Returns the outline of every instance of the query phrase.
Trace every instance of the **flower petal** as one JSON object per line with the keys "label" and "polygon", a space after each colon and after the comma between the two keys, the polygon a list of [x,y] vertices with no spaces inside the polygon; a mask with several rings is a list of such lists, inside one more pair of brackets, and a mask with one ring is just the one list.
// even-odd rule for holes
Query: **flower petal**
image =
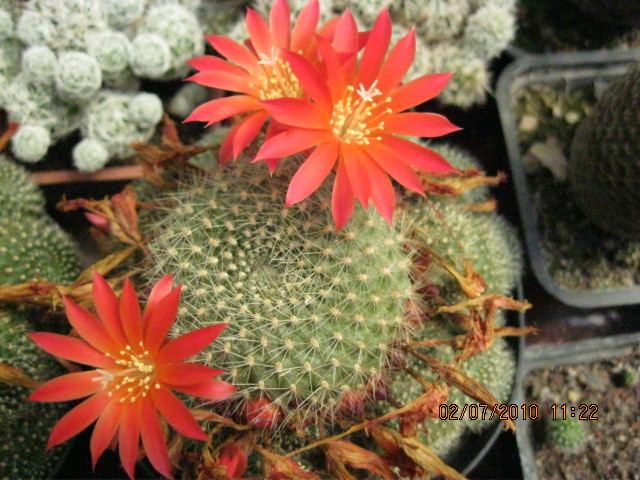
{"label": "flower petal", "polygon": [[310,155],[297,171],[290,182],[287,193],[285,205],[288,207],[305,199],[318,188],[325,179],[332,169],[338,156],[339,150],[339,146],[338,142],[325,142],[317,147]]}
{"label": "flower petal", "polygon": [[83,339],[98,350],[104,352],[113,352],[119,350],[111,337],[107,332],[104,325],[100,322],[84,308],[76,304],[66,297],[63,297],[67,316],[72,326]]}
{"label": "flower petal", "polygon": [[277,158],[282,158],[302,151],[325,142],[334,138],[332,134],[326,130],[310,129],[291,128],[265,141],[255,157],[254,162],[266,159]]}
{"label": "flower petal", "polygon": [[256,137],[269,116],[269,114],[265,111],[259,111],[243,119],[240,123],[233,137],[232,146],[233,144],[233,156],[236,160],[240,154]]}
{"label": "flower petal", "polygon": [[206,71],[199,72],[186,79],[186,81],[192,81],[201,85],[208,87],[248,94],[253,94],[255,90],[254,88],[250,87],[246,79],[227,73],[208,70]]}
{"label": "flower petal", "polygon": [[370,155],[373,160],[385,171],[392,177],[407,189],[414,191],[420,194],[424,194],[424,189],[421,181],[414,169],[410,167],[404,158],[380,142],[371,142],[367,147],[366,153]]}
{"label": "flower petal", "polygon": [[390,133],[401,135],[413,135],[423,137],[437,137],[460,130],[461,128],[454,125],[445,117],[437,114],[429,113],[408,112],[404,113],[389,115],[384,118],[384,129]]}
{"label": "flower petal", "polygon": [[192,438],[200,440],[207,440],[208,437],[196,421],[186,406],[172,393],[166,388],[163,387],[159,388],[150,388],[151,396],[156,407],[170,425],[183,435]]}
{"label": "flower petal", "polygon": [[125,406],[121,414],[118,444],[120,459],[123,467],[131,479],[134,480],[135,468],[140,438],[141,420],[142,398]]}
{"label": "flower petal", "polygon": [[312,129],[324,129],[329,127],[329,123],[331,116],[329,112],[315,103],[306,100],[285,97],[261,102],[261,103],[271,116],[279,122],[286,125]]}
{"label": "flower petal", "polygon": [[332,45],[338,56],[344,59],[343,63],[343,67],[347,75],[351,77],[355,71],[357,60],[357,53],[359,50],[359,37],[356,23],[354,18],[350,11],[346,10],[339,18],[333,39]]}
{"label": "flower petal", "polygon": [[208,122],[209,125],[230,117],[237,114],[252,110],[262,109],[261,105],[252,97],[245,95],[235,95],[231,96],[212,100],[201,105],[194,110],[183,122],[197,121]]}
{"label": "flower petal", "polygon": [[163,434],[161,426],[157,412],[150,397],[146,396],[142,401],[141,422],[141,429],[140,431],[144,450],[154,468],[165,477],[172,478],[171,472],[171,468],[166,440]]}
{"label": "flower petal", "polygon": [[375,185],[371,193],[371,198],[376,208],[390,225],[392,223],[393,215],[395,209],[396,199],[395,191],[388,176],[377,164],[368,163],[369,175],[371,179],[372,185]]}
{"label": "flower petal", "polygon": [[100,415],[92,433],[90,441],[90,448],[93,468],[95,468],[97,461],[111,443],[117,432],[121,417],[122,411],[125,405],[118,401],[111,401],[104,409]]}
{"label": "flower petal", "polygon": [[194,396],[216,401],[225,399],[237,391],[238,387],[234,386],[227,382],[216,380],[211,380],[199,384],[187,385],[166,385],[170,388],[179,392]]}
{"label": "flower petal", "polygon": [[101,352],[79,339],[67,336],[57,334],[41,332],[28,333],[29,338],[37,344],[40,348],[53,355],[71,361],[99,368],[106,368],[113,365],[114,360],[107,357]]}
{"label": "flower petal", "polygon": [[169,364],[160,364],[157,368],[159,382],[164,384],[183,385],[201,383],[209,380],[225,372],[222,370],[216,370],[201,364],[193,363],[173,363]]}
{"label": "flower petal", "polygon": [[382,142],[385,146],[393,150],[404,158],[406,162],[413,166],[425,171],[438,172],[455,172],[458,170],[452,166],[439,154],[423,146],[405,139],[391,135],[382,135]]}
{"label": "flower petal", "polygon": [[51,448],[69,439],[79,433],[96,420],[101,413],[111,400],[105,391],[92,396],[69,411],[58,421],[52,430],[48,440],[47,449]]}
{"label": "flower petal", "polygon": [[366,88],[372,84],[379,72],[382,64],[386,55],[391,37],[391,18],[386,8],[384,8],[378,17],[366,43],[358,71],[356,84],[363,84]]}
{"label": "flower petal", "polygon": [[251,45],[260,56],[263,55],[270,58],[272,54],[273,40],[270,33],[269,26],[264,18],[254,10],[248,7],[246,15],[246,26],[249,34]]}
{"label": "flower petal", "polygon": [[318,0],[311,0],[301,11],[297,18],[292,31],[290,49],[293,52],[304,51],[310,44],[314,34],[316,31],[319,20],[319,4]]}
{"label": "flower petal", "polygon": [[355,203],[355,196],[350,185],[343,159],[340,159],[338,165],[332,196],[332,215],[338,231],[342,229],[345,224],[349,221],[353,214]]}
{"label": "flower petal", "polygon": [[328,111],[332,109],[332,105],[331,94],[326,81],[322,77],[321,73],[311,62],[301,55],[290,52],[284,52],[284,57],[290,65],[293,72],[300,82],[309,96],[318,103],[320,107]]}
{"label": "flower petal", "polygon": [[342,98],[345,89],[347,85],[346,80],[345,73],[341,66],[340,58],[327,39],[319,35],[317,35],[318,46],[321,57],[324,63],[324,67],[326,71],[325,75],[331,94],[332,100],[337,101]]}
{"label": "flower petal", "polygon": [[95,370],[71,373],[57,377],[48,381],[36,389],[28,398],[30,401],[51,402],[57,402],[73,400],[91,395],[102,389],[102,385],[100,381],[94,381],[95,378],[99,379],[103,376]]}
{"label": "flower petal", "polygon": [[409,33],[399,40],[393,48],[382,67],[379,74],[377,88],[384,94],[398,85],[412,64],[415,56],[416,43],[415,38],[415,31],[412,29]]}
{"label": "flower petal", "polygon": [[149,320],[152,316],[155,309],[163,298],[167,296],[172,290],[173,274],[169,274],[161,278],[154,286],[148,298],[143,315],[143,322],[144,326],[143,330],[145,335],[148,327]]}
{"label": "flower petal", "polygon": [[205,37],[216,50],[224,57],[230,61],[242,67],[249,72],[253,73],[257,71],[259,66],[257,58],[245,47],[227,37],[220,35],[206,35]]}
{"label": "flower petal", "polygon": [[227,134],[221,144],[219,151],[219,159],[220,163],[224,165],[226,163],[233,157],[233,141],[238,130],[241,126],[241,123],[236,123]]}
{"label": "flower petal", "polygon": [[120,319],[130,346],[137,345],[143,340],[142,323],[142,319],[138,297],[128,277],[127,276],[120,299]]}
{"label": "flower petal", "polygon": [[186,62],[198,71],[215,71],[229,74],[248,79],[252,78],[245,70],[219,57],[211,55],[203,55],[190,60]]}
{"label": "flower petal", "polygon": [[125,344],[126,339],[120,318],[118,300],[113,290],[106,280],[94,269],[93,274],[92,294],[98,315],[102,321],[111,337],[118,342]]}
{"label": "flower petal", "polygon": [[282,49],[288,49],[290,44],[290,33],[291,29],[290,22],[290,11],[288,3],[284,0],[275,0],[271,8],[269,22],[270,24],[271,36],[276,46]]}
{"label": "flower petal", "polygon": [[156,360],[157,364],[182,361],[200,352],[215,340],[227,325],[223,323],[212,325],[188,332],[162,346],[158,353]]}
{"label": "flower petal", "polygon": [[153,311],[148,326],[144,339],[145,348],[154,356],[165,340],[177,316],[180,299],[181,290],[181,286],[178,286],[161,300]]}
{"label": "flower petal", "polygon": [[367,209],[371,192],[372,184],[369,178],[367,166],[365,164],[368,160],[363,156],[361,150],[355,146],[343,143],[341,146],[341,154],[350,185],[356,197],[365,209]]}
{"label": "flower petal", "polygon": [[386,106],[396,113],[397,112],[403,111],[425,102],[435,97],[442,92],[446,86],[453,73],[439,73],[421,76],[398,88],[392,95],[392,101]]}

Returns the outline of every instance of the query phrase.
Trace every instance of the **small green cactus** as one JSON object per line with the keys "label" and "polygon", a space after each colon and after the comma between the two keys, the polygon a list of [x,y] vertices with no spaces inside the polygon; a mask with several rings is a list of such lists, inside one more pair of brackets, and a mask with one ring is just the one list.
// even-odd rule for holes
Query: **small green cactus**
{"label": "small green cactus", "polygon": [[547,436],[552,446],[560,450],[568,452],[579,452],[585,447],[588,435],[588,430],[584,421],[574,417],[569,417],[566,419],[559,418],[555,419],[548,418],[546,423],[547,431]]}
{"label": "small green cactus", "polygon": [[[210,175],[191,179],[189,188],[155,199],[164,205],[151,230],[156,234],[149,246],[156,276],[176,272],[176,280],[184,284],[181,315],[176,323],[176,334],[221,321],[229,324],[218,341],[208,348],[202,360],[227,368],[241,395],[266,396],[288,411],[332,411],[343,394],[352,390],[363,390],[368,379],[381,373],[386,367],[395,340],[408,336],[407,305],[420,301],[410,277],[413,254],[405,248],[407,228],[399,214],[393,229],[377,213],[358,209],[349,226],[336,234],[330,215],[330,189],[323,187],[301,205],[286,209],[282,204],[291,170],[285,166],[273,177],[254,166],[240,163],[227,170],[216,166]],[[289,166],[297,161],[289,158]]]}
{"label": "small green cactus", "polygon": [[77,276],[81,270],[76,257],[76,248],[59,226],[47,217],[36,217],[28,215],[13,215],[9,217],[0,216],[0,284],[11,284],[22,283],[38,279],[59,283],[71,283]]}
{"label": "small green cactus", "polygon": [[0,217],[10,217],[18,215],[38,215],[44,210],[44,200],[41,193],[36,184],[29,179],[26,171],[21,167],[12,162],[0,154]]}
{"label": "small green cactus", "polygon": [[[53,426],[68,407],[63,403],[31,403],[26,400],[30,392],[29,388],[18,386],[9,386],[0,382],[0,480],[6,480],[18,478],[35,480],[50,477],[61,458],[65,448],[60,446],[47,451],[45,448],[49,434]],[[23,314],[17,313],[0,312],[0,362],[20,370],[35,380],[44,381],[64,373],[62,366],[52,357],[41,350],[27,336],[28,326]]]}

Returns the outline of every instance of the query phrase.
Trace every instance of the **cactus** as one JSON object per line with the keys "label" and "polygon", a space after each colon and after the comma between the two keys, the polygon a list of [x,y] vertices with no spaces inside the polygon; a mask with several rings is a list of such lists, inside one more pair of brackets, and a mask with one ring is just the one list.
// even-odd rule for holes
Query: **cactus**
{"label": "cactus", "polygon": [[10,217],[20,215],[37,215],[44,210],[44,200],[41,193],[36,184],[29,179],[26,171],[21,167],[8,160],[5,156],[0,155],[0,217]]}
{"label": "cactus", "polygon": [[640,211],[640,144],[637,140],[636,127],[640,118],[640,65],[635,65],[627,74],[617,80],[606,90],[593,110],[593,114],[581,123],[573,139],[568,167],[568,179],[578,205],[594,224],[618,236],[640,240],[640,225],[637,221]]}
{"label": "cactus", "polygon": [[548,439],[552,446],[560,450],[567,452],[578,452],[582,450],[586,443],[588,435],[588,430],[583,421],[573,417],[569,417],[565,419],[561,418],[555,419],[548,418],[546,424],[546,430]]}
{"label": "cactus", "polygon": [[330,191],[326,188],[298,207],[284,209],[282,200],[291,171],[285,167],[274,178],[252,166],[237,163],[232,170],[216,167],[210,175],[191,179],[191,187],[157,199],[165,206],[150,226],[155,236],[149,246],[156,276],[177,271],[176,280],[184,284],[181,316],[176,323],[176,334],[221,321],[230,323],[218,341],[204,355],[205,364],[214,360],[230,372],[233,383],[241,388],[239,394],[268,397],[289,413],[333,412],[343,393],[363,389],[368,379],[379,374],[385,369],[394,340],[408,336],[406,309],[409,301],[419,302],[409,275],[413,253],[404,249],[404,237],[408,228],[400,218],[392,229],[377,214],[359,209],[348,228],[338,234],[334,232],[330,214]]}
{"label": "cactus", "polygon": [[[58,447],[45,451],[49,432],[62,414],[68,408],[66,404],[44,403],[30,403],[25,400],[30,392],[29,388],[18,386],[9,386],[0,382],[0,460],[0,480],[19,478],[36,480],[50,477],[64,452],[64,447]],[[0,362],[20,370],[32,378],[42,381],[64,373],[62,366],[52,357],[41,350],[26,335],[28,328],[23,313],[0,312]]]}
{"label": "cactus", "polygon": [[10,217],[0,216],[0,262],[1,284],[11,284],[22,283],[38,279],[60,283],[71,283],[81,271],[76,256],[76,248],[59,226],[47,217],[37,217],[26,215],[15,214]]}
{"label": "cactus", "polygon": [[[396,41],[415,27],[417,36],[415,61],[408,73],[407,80],[430,73],[455,72],[447,87],[438,97],[439,101],[465,108],[477,103],[484,102],[491,79],[488,69],[488,62],[503,50],[515,36],[515,0],[358,0],[320,1],[321,19],[325,21],[346,8],[351,9],[359,23],[366,29],[372,26],[382,7],[388,7],[394,21],[392,41]],[[262,15],[267,15],[271,2],[264,0],[254,0],[254,6]],[[297,15],[306,2],[291,1],[291,11]],[[242,21],[238,21],[237,25],[231,28],[237,38],[243,32]]]}
{"label": "cactus", "polygon": [[[129,157],[132,153],[122,142],[148,141],[161,117],[161,101],[156,95],[146,93],[146,102],[134,100],[129,112],[129,103],[121,100],[124,95],[130,97],[140,86],[140,77],[155,80],[175,80],[185,76],[189,68],[185,61],[204,52],[203,34],[196,15],[200,2],[173,2],[137,0],[60,0],[29,0],[16,12],[0,4],[0,108],[7,110],[10,119],[23,124],[13,140],[13,152],[19,160],[32,163],[42,160],[51,144],[80,127],[86,137],[94,140],[76,150],[73,155],[75,165],[82,170],[90,171],[102,168],[111,157]],[[98,135],[88,136],[87,125],[104,122],[106,117],[111,124]],[[121,120],[125,127],[114,127]],[[105,101],[106,97],[120,100]],[[103,142],[101,147],[96,144],[96,140]]]}

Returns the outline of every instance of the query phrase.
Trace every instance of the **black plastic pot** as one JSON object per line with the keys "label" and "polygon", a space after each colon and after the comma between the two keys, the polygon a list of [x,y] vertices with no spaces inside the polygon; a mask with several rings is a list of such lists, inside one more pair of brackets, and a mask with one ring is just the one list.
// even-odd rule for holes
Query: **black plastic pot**
{"label": "black plastic pot", "polygon": [[[633,346],[640,344],[640,332],[631,334],[585,340],[558,345],[546,345],[526,348],[523,353],[523,367],[519,370],[520,378],[516,385],[515,397],[513,402],[519,405],[529,404],[523,387],[526,376],[533,371],[554,366],[589,363],[623,355]],[[524,480],[538,480],[535,463],[533,434],[530,420],[517,419],[516,424],[516,436]]]}
{"label": "black plastic pot", "polygon": [[532,192],[528,184],[522,161],[522,153],[518,140],[517,122],[512,106],[513,94],[528,85],[539,84],[570,86],[591,83],[595,80],[609,81],[625,73],[631,65],[640,59],[640,49],[624,51],[606,51],[571,53],[546,55],[525,55],[505,69],[498,80],[496,96],[513,178],[520,214],[522,220],[527,251],[534,274],[545,290],[565,304],[578,307],[599,307],[640,303],[640,285],[599,290],[569,290],[561,286],[552,278],[543,254],[542,238],[538,227],[539,219],[533,203]]}

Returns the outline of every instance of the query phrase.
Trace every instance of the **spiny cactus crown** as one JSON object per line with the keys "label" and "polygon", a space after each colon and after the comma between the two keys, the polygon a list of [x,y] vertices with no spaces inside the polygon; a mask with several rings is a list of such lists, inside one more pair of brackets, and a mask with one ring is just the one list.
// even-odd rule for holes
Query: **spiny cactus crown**
{"label": "spiny cactus crown", "polygon": [[44,205],[44,200],[40,191],[35,183],[29,179],[27,172],[21,167],[8,160],[5,156],[0,155],[0,216],[7,217],[22,214],[38,214],[43,211]]}
{"label": "spiny cactus crown", "polygon": [[324,187],[299,206],[287,209],[282,205],[291,168],[283,168],[273,177],[253,166],[236,164],[233,169],[220,169],[205,177],[192,179],[191,186],[159,200],[166,206],[154,227],[156,237],[149,245],[157,276],[177,271],[176,280],[184,285],[181,313],[176,323],[176,334],[214,323],[226,321],[229,325],[204,356],[204,361],[228,369],[233,383],[240,387],[240,394],[256,396],[265,395],[286,409],[311,411],[330,410],[345,392],[363,388],[368,379],[384,370],[395,339],[407,336],[407,304],[419,301],[410,278],[412,254],[405,249],[406,228],[400,215],[394,229],[374,212],[359,209],[347,228],[335,234],[330,214],[330,191]]}
{"label": "spiny cactus crown", "polygon": [[[68,407],[63,403],[33,403],[25,401],[31,390],[24,387],[7,385],[0,383],[0,458],[0,480],[6,480],[18,478],[35,480],[49,477],[64,451],[64,447],[57,447],[49,451],[45,451],[48,436],[51,429],[60,416]],[[22,314],[0,312],[0,362],[21,370],[32,378],[42,381],[64,373],[61,365],[35,345],[26,335],[28,328]]]}
{"label": "spiny cactus crown", "polygon": [[574,417],[569,417],[565,419],[561,418],[553,419],[549,418],[546,423],[547,429],[547,433],[549,440],[553,446],[561,450],[572,452],[579,451],[585,446],[588,435],[588,430],[585,424],[586,422]]}

